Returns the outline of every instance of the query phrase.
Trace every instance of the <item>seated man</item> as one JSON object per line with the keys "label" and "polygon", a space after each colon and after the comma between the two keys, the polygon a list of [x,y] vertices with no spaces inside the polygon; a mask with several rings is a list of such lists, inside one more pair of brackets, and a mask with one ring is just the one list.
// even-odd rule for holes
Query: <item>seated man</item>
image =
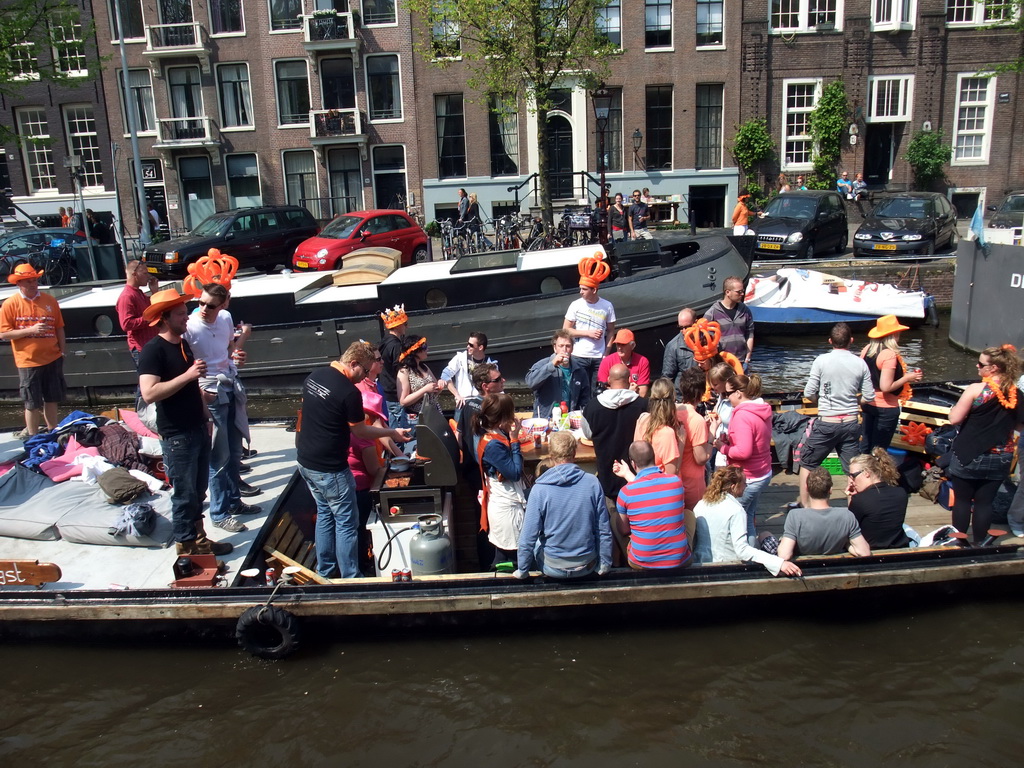
{"label": "seated man", "polygon": [[643,397],[647,396],[650,386],[650,364],[648,358],[634,351],[636,344],[633,332],[627,329],[620,329],[614,338],[613,343],[616,351],[604,357],[600,365],[598,375],[598,383],[608,386],[609,372],[613,366],[620,364],[625,365],[629,370],[629,381],[628,388]]}
{"label": "seated man", "polygon": [[513,574],[518,578],[525,579],[534,564],[548,577],[571,579],[588,575],[596,569],[599,576],[607,573],[611,568],[612,535],[602,490],[596,477],[585,472],[575,464],[576,442],[571,433],[564,431],[551,434],[548,458],[552,465],[536,482],[529,497],[518,548],[518,570]]}
{"label": "seated man", "polygon": [[635,569],[665,569],[682,568],[690,563],[692,555],[690,542],[685,523],[684,486],[677,475],[666,475],[656,466],[653,447],[648,441],[635,441],[629,446],[628,457],[637,476],[619,491],[617,503],[620,529],[624,535],[630,536],[627,554],[629,565]]}
{"label": "seated man", "polygon": [[868,198],[867,186],[862,173],[857,173],[851,187],[852,194],[857,201]]}
{"label": "seated man", "polygon": [[846,199],[853,199],[853,184],[849,177],[848,172],[843,171],[840,177],[836,182],[836,191]]}
{"label": "seated man", "polygon": [[526,374],[525,381],[534,393],[534,418],[550,418],[553,407],[564,401],[570,410],[582,409],[590,400],[591,382],[584,365],[579,358],[572,355],[573,343],[571,334],[566,329],[558,329],[552,337],[553,354],[536,362]]}
{"label": "seated man", "polygon": [[855,556],[869,556],[871,551],[855,517],[848,509],[830,507],[829,499],[832,488],[832,478],[826,468],[819,467],[809,472],[807,479],[808,506],[791,510],[786,517],[783,535],[778,547],[778,556],[785,560],[793,560],[797,553],[801,555],[833,555],[846,551]]}

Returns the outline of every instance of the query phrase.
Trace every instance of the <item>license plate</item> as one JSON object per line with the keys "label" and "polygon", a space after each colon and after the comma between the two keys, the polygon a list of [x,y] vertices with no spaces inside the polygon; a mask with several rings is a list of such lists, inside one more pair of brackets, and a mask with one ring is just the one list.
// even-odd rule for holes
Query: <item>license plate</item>
{"label": "license plate", "polygon": [[781,250],[781,244],[777,243],[771,243],[759,242],[758,245],[759,248],[767,250],[774,250],[778,251]]}
{"label": "license plate", "polygon": [[308,262],[304,261],[296,261],[296,266],[299,268],[304,268],[302,269],[308,268]]}
{"label": "license plate", "polygon": [[898,247],[894,244],[877,243],[873,247],[874,250],[878,250],[895,251]]}
{"label": "license plate", "polygon": [[158,270],[155,266],[149,266],[148,265],[147,270],[149,273],[156,274]]}

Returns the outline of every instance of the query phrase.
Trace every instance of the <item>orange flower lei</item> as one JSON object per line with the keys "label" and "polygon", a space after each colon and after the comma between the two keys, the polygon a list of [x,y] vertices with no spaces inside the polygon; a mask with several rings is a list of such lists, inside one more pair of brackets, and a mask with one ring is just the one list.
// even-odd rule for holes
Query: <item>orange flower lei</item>
{"label": "orange flower lei", "polygon": [[[911,399],[913,391],[909,381],[904,383],[904,384],[900,393],[897,398],[900,403],[904,403]],[[905,376],[908,370],[908,369],[901,355],[900,355],[898,351],[895,354],[897,363],[904,371]]]}
{"label": "orange flower lei", "polygon": [[1017,404],[1016,387],[1011,387],[1009,397],[1005,396],[1000,388],[999,382],[991,377],[987,376],[982,378],[982,382],[988,385],[995,395],[1001,406],[1007,409],[1011,409],[1015,408]]}

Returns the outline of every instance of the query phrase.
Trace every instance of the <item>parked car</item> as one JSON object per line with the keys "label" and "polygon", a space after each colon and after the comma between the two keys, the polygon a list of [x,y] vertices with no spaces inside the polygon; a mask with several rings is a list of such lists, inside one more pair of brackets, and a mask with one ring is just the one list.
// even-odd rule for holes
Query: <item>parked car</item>
{"label": "parked car", "polygon": [[4,280],[18,264],[25,262],[31,263],[37,270],[44,268],[49,260],[58,255],[65,245],[72,246],[83,244],[87,241],[84,236],[69,228],[23,228],[0,235],[0,279]]}
{"label": "parked car", "polygon": [[909,254],[925,255],[934,253],[941,248],[955,249],[959,238],[957,230],[957,212],[945,196],[939,193],[923,192],[908,192],[884,197],[875,207],[854,234],[853,250],[854,256]]}
{"label": "parked car", "polygon": [[825,190],[796,190],[779,195],[770,201],[761,214],[753,219],[749,226],[756,238],[755,256],[762,258],[783,257],[813,259],[830,248],[841,254],[846,247],[848,239],[848,227],[845,202],[837,192]]}
{"label": "parked car", "polygon": [[186,276],[188,264],[195,262],[213,248],[238,259],[240,269],[250,267],[270,272],[278,265],[288,265],[297,245],[317,233],[319,228],[315,219],[303,206],[268,206],[228,210],[211,215],[198,224],[188,235],[150,245],[142,255],[148,272],[164,278],[180,278]]}
{"label": "parked car", "polygon": [[987,225],[991,229],[1010,229],[1024,226],[1024,190],[1010,191],[998,205],[988,206],[988,210],[994,213]]}
{"label": "parked car", "polygon": [[344,256],[357,249],[367,247],[390,247],[402,252],[401,266],[427,260],[428,251],[428,238],[425,232],[412,218],[401,210],[379,210],[357,211],[339,215],[326,225],[319,234],[300,244],[295,250],[291,265],[297,270],[334,270],[341,267]]}

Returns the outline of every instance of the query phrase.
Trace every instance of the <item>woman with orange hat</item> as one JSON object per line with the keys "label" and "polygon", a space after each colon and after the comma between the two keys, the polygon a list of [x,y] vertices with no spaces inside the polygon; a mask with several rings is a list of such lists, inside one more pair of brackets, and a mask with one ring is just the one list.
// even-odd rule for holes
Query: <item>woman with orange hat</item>
{"label": "woman with orange hat", "polygon": [[861,357],[867,363],[875,393],[875,400],[862,404],[863,424],[863,453],[870,453],[876,447],[888,448],[897,428],[900,412],[900,403],[908,400],[912,392],[910,384],[921,380],[922,376],[920,369],[907,369],[900,354],[898,344],[900,331],[908,330],[907,326],[900,324],[894,314],[879,317],[875,327],[868,331],[870,342],[861,352]]}

